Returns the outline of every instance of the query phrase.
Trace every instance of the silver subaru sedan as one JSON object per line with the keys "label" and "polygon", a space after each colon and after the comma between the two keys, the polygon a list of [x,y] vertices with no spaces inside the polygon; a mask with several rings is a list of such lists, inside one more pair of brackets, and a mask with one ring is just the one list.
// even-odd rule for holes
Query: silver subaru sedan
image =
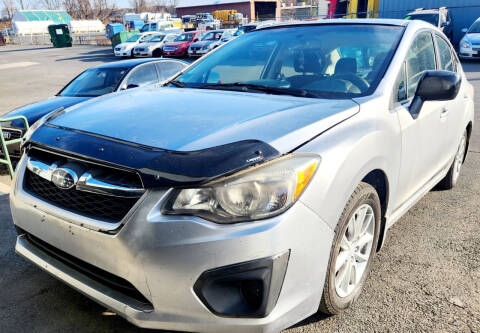
{"label": "silver subaru sedan", "polygon": [[138,88],[98,98],[45,116],[28,131],[10,198],[13,219],[18,232],[16,251],[59,279],[141,327],[200,332],[278,332],[319,311],[337,315],[352,305],[361,293],[376,253],[380,250],[389,228],[433,187],[452,188],[457,183],[466,154],[473,125],[473,93],[451,44],[442,32],[422,21],[372,20],[328,20],[316,22],[283,24],[257,29],[222,46],[170,79],[164,86]]}

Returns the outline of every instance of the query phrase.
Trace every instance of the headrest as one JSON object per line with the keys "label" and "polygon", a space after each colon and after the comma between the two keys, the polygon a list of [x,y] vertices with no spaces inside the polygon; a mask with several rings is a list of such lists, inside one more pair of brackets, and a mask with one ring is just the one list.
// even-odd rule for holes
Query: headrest
{"label": "headrest", "polygon": [[343,58],[339,59],[335,66],[335,74],[344,74],[351,73],[356,74],[357,72],[357,62],[355,58]]}
{"label": "headrest", "polygon": [[313,51],[301,51],[299,52],[295,52],[294,57],[294,67],[296,72],[301,73],[321,73],[321,65],[319,59]]}

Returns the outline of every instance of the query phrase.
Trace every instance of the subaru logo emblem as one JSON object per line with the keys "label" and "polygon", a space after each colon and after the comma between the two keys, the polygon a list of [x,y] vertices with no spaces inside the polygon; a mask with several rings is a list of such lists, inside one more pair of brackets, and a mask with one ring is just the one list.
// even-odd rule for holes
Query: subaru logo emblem
{"label": "subaru logo emblem", "polygon": [[10,140],[12,135],[10,132],[4,131],[3,132],[3,138],[6,140]]}
{"label": "subaru logo emblem", "polygon": [[58,188],[66,190],[73,188],[77,183],[78,181],[78,177],[76,173],[72,170],[67,168],[57,168],[52,172],[52,176],[51,180]]}

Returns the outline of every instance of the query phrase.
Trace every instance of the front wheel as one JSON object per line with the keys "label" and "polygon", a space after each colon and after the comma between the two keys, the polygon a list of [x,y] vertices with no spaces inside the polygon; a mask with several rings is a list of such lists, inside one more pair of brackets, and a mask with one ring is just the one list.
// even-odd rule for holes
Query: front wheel
{"label": "front wheel", "polygon": [[453,162],[447,174],[443,180],[437,186],[442,189],[447,190],[451,189],[456,186],[464,161],[466,155],[467,143],[468,139],[467,135],[467,131],[465,130],[462,137],[458,148]]}
{"label": "front wheel", "polygon": [[335,231],[322,298],[319,309],[322,313],[331,314],[337,314],[348,308],[358,297],[369,274],[378,243],[381,217],[381,206],[377,192],[371,185],[361,182],[350,198],[343,212]]}
{"label": "front wheel", "polygon": [[155,57],[161,57],[162,55],[162,51],[160,49],[156,49],[152,52],[152,56]]}

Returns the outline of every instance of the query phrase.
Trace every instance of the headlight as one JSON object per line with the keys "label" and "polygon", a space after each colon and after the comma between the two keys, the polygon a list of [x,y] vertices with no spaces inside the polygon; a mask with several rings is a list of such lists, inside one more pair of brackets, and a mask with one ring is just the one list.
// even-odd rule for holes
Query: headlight
{"label": "headlight", "polygon": [[209,49],[209,45],[206,45],[201,48],[204,50],[208,50]]}
{"label": "headlight", "polygon": [[461,44],[460,42],[462,48],[471,48],[471,47],[470,43],[464,40],[465,41],[461,41]]}
{"label": "headlight", "polygon": [[162,209],[164,214],[185,215],[195,215],[219,223],[232,223],[246,221],[250,221],[267,218],[280,214],[293,205],[302,193],[312,178],[320,162],[320,158],[313,154],[292,154],[250,169],[245,170],[224,179],[197,188],[179,189],[174,190],[167,199]]}

